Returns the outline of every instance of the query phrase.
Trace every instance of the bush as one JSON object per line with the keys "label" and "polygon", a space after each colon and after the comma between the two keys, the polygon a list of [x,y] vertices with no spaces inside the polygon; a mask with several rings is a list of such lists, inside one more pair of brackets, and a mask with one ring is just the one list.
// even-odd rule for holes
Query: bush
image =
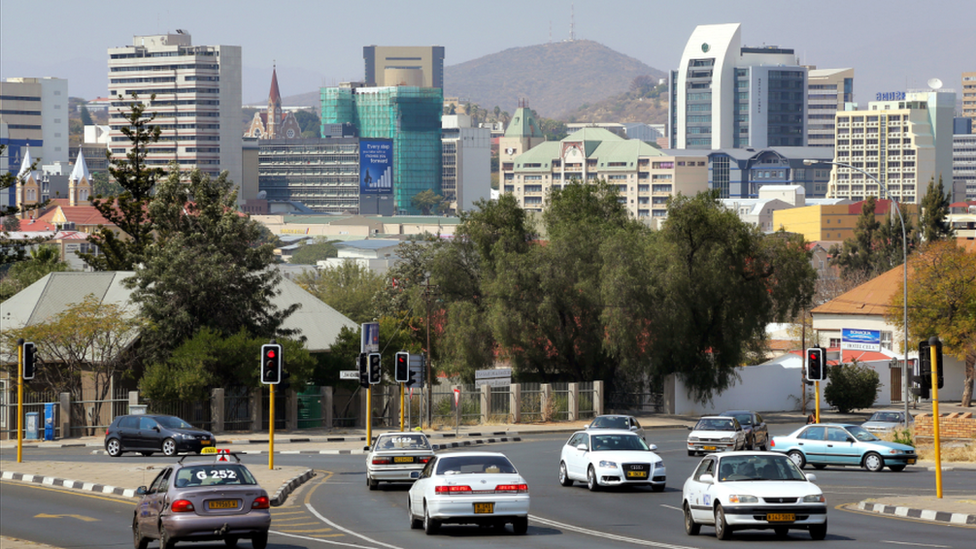
{"label": "bush", "polygon": [[873,405],[880,390],[880,377],[876,371],[855,362],[851,364],[845,364],[829,367],[827,372],[829,383],[824,391],[824,397],[827,403],[842,413],[848,413],[854,410],[867,408]]}

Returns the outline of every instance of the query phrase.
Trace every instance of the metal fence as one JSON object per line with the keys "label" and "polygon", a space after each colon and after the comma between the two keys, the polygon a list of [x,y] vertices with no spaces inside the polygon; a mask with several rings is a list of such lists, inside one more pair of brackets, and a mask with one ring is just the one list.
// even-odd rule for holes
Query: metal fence
{"label": "metal fence", "polygon": [[521,383],[520,413],[522,421],[527,423],[543,421],[543,413],[542,406],[543,396],[542,383]]}
{"label": "metal fence", "polygon": [[638,393],[620,392],[608,393],[606,404],[606,409],[611,413],[618,413],[634,415],[644,415],[650,413],[664,413],[664,397],[662,392],[642,392]]}
{"label": "metal fence", "polygon": [[548,421],[564,421],[569,419],[569,404],[570,398],[569,383],[562,382],[562,383],[551,383],[552,392],[551,390],[552,398],[548,403],[545,412]]}
{"label": "metal fence", "polygon": [[84,388],[81,394],[81,400],[71,400],[71,437],[103,434],[116,416],[128,413],[128,391],[124,389],[115,389],[114,394],[109,394],[108,400],[100,400],[94,388]]}
{"label": "metal fence", "polygon": [[198,401],[191,401],[177,400],[173,401],[165,400],[159,400],[145,401],[148,413],[173,415],[181,418],[195,427],[206,430],[212,430],[212,422],[211,403],[209,398]]}
{"label": "metal fence", "polygon": [[511,391],[510,386],[491,386],[490,391],[488,417],[488,423],[507,423],[512,419],[510,407],[511,401]]}
{"label": "metal fence", "polygon": [[594,382],[584,382],[578,384],[578,397],[579,401],[578,406],[578,419],[590,419],[596,416],[596,402],[597,394]]}
{"label": "metal fence", "polygon": [[252,426],[251,402],[252,389],[245,387],[233,387],[225,390],[224,395],[224,431],[245,431],[250,430]]}
{"label": "metal fence", "polygon": [[[24,391],[23,410],[25,417],[27,413],[38,413],[40,418],[38,426],[39,430],[39,437],[43,438],[43,420],[46,403],[58,403],[58,394],[52,391]],[[18,395],[16,389],[3,392],[3,407],[1,411],[3,416],[2,431],[7,434],[9,438],[16,438],[18,424],[17,423]],[[61,436],[60,427],[56,421],[56,436]],[[58,408],[56,404],[54,413],[58,413]],[[16,386],[16,380],[13,385]]]}

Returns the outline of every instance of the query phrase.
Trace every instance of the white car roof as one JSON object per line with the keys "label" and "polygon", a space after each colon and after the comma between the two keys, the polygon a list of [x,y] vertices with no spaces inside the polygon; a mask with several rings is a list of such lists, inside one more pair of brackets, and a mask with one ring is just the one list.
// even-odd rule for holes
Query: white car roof
{"label": "white car roof", "polygon": [[441,458],[463,456],[499,456],[504,457],[508,459],[506,455],[502,453],[498,452],[470,451],[456,451],[452,452],[438,453],[436,457]]}
{"label": "white car roof", "polygon": [[598,430],[586,430],[578,431],[573,435],[583,433],[595,436],[612,435],[624,435],[633,436],[638,437],[640,436],[629,430],[623,429],[600,429]]}

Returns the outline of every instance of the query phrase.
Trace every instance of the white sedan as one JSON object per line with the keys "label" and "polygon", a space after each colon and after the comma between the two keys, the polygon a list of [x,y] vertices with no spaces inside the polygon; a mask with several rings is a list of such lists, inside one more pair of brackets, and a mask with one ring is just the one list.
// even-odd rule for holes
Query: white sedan
{"label": "white sedan", "polygon": [[687,535],[697,535],[702,524],[714,526],[717,539],[729,540],[734,530],[755,529],[772,529],[778,537],[785,538],[790,529],[807,530],[813,540],[824,540],[827,531],[826,500],[820,488],[814,482],[817,478],[811,474],[804,475],[792,460],[782,454],[771,452],[731,452],[720,454],[711,454],[705,457],[684,484],[682,508]]}
{"label": "white sedan", "polygon": [[746,448],[746,433],[735,417],[716,416],[707,416],[699,419],[695,426],[690,428],[691,432],[687,439],[687,452],[689,456],[694,456],[699,453],[707,453],[721,451],[734,451]]}
{"label": "white sedan", "polygon": [[564,486],[571,486],[575,480],[586,482],[589,489],[595,491],[604,486],[643,485],[650,485],[655,492],[663,491],[666,483],[666,471],[663,461],[653,450],[657,449],[655,445],[648,445],[642,437],[629,431],[619,430],[601,430],[575,432],[562,448],[559,466],[559,482]]}
{"label": "white sedan", "polygon": [[421,433],[405,432],[394,432],[380,435],[368,454],[366,460],[366,481],[370,490],[375,490],[380,482],[413,482],[418,478],[421,471],[433,456],[434,452],[426,435]]}
{"label": "white sedan", "polygon": [[428,535],[434,534],[444,523],[490,525],[500,528],[511,522],[515,534],[526,534],[528,525],[529,495],[527,483],[504,454],[489,452],[453,452],[435,455],[427,464],[409,492],[408,510],[410,526],[415,529],[423,527]]}

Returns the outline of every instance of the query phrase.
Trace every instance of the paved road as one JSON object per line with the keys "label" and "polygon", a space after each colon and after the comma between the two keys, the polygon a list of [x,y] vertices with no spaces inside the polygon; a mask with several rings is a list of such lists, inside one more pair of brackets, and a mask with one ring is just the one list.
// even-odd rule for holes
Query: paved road
{"label": "paved road", "polygon": [[[712,529],[705,527],[699,537],[688,537],[683,532],[680,510],[680,487],[699,459],[687,457],[683,446],[686,430],[662,430],[648,433],[668,466],[669,486],[663,494],[641,489],[592,493],[580,486],[565,489],[556,482],[556,459],[567,434],[538,435],[525,442],[490,446],[509,455],[529,482],[532,495],[532,519],[527,537],[485,529],[445,526],[441,535],[430,537],[406,526],[406,487],[383,486],[378,492],[366,491],[362,455],[283,455],[276,458],[276,465],[316,468],[320,474],[292,495],[285,506],[274,509],[272,548],[325,547],[411,548],[441,547],[478,549],[509,544],[530,548],[566,547],[571,548],[652,546],[705,548],[729,546],[715,539]],[[831,506],[826,547],[881,547],[905,546],[971,549],[976,530],[857,513],[837,508],[873,495],[893,495],[934,492],[934,473],[915,467],[900,473],[868,473],[860,469],[830,468],[815,472]],[[16,486],[5,482],[0,500],[4,535],[19,535],[61,547],[122,547],[131,544],[129,530],[131,502],[82,499],[80,495],[55,492],[48,487]],[[945,495],[976,494],[976,471],[958,470],[944,473]],[[69,448],[51,451],[46,459],[111,461],[107,456],[92,456],[89,449]],[[736,541],[780,547],[781,543],[769,532],[742,532],[735,535]],[[244,461],[254,468],[268,464],[264,456],[247,456]],[[791,533],[792,542],[809,542],[806,532]],[[220,543],[191,545],[200,549],[222,547]],[[68,515],[78,515],[98,520],[90,521]],[[9,524],[8,516],[18,517]]]}

